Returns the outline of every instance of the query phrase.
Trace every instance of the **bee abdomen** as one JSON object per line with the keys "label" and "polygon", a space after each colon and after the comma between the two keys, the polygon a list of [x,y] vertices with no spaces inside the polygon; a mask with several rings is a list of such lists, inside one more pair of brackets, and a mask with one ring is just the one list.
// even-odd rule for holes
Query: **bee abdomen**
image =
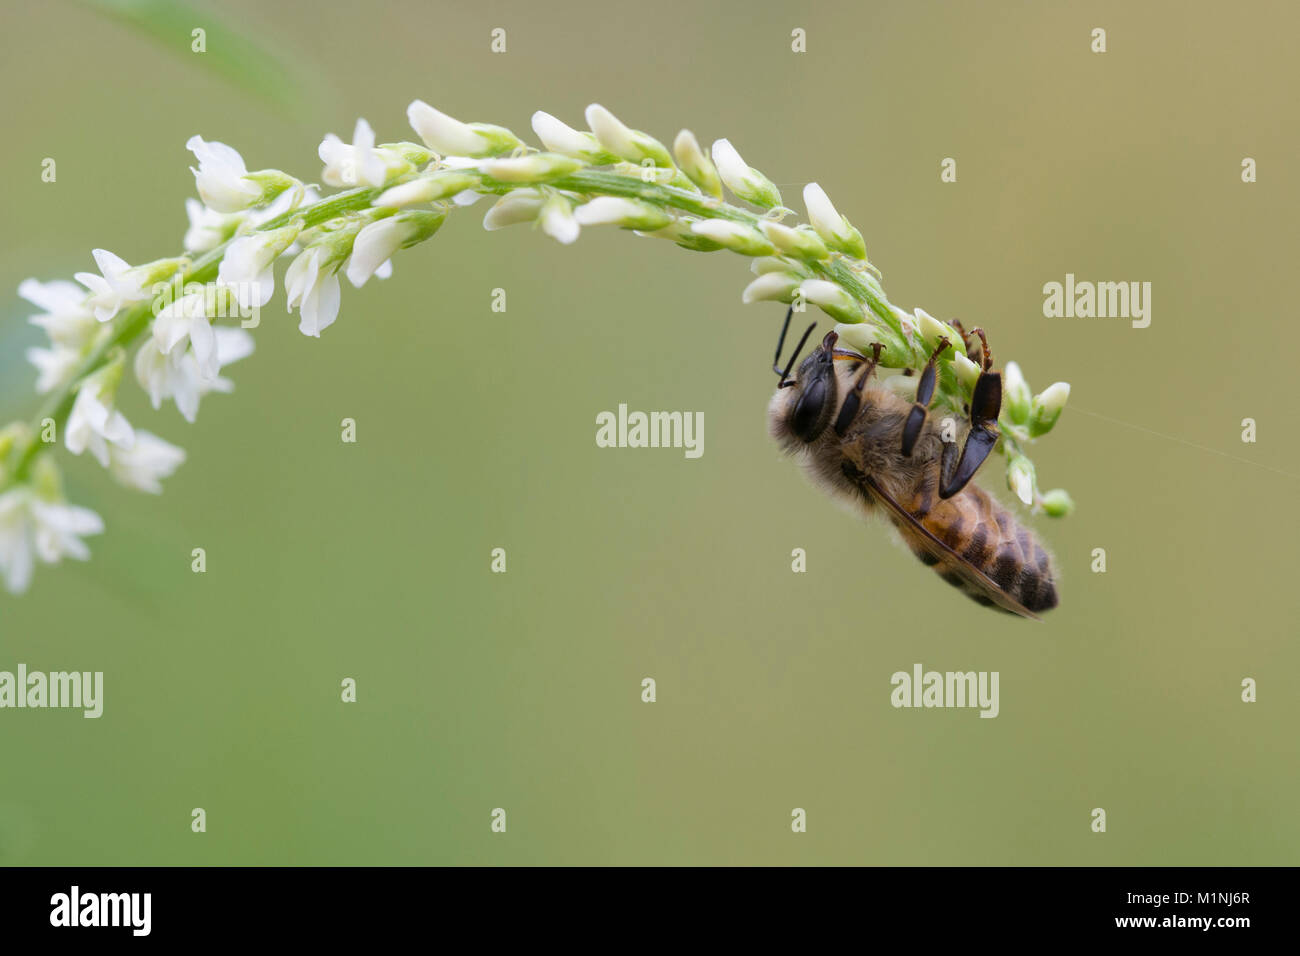
{"label": "bee abdomen", "polygon": [[[1051,559],[1036,537],[1005,509],[981,490],[970,487],[951,503],[952,508],[936,508],[923,519],[925,526],[967,564],[979,570],[1001,591],[1032,612],[1038,613],[1054,608],[1058,602]],[[982,605],[997,606],[986,590],[977,583],[974,576],[963,572],[953,556],[934,554],[919,542],[912,541],[912,550],[923,563],[931,567],[945,580]]]}

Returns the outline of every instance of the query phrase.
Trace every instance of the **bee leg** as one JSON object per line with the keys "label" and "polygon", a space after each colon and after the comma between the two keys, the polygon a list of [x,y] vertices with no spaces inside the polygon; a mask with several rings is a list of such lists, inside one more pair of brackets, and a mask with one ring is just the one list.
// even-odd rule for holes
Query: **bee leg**
{"label": "bee leg", "polygon": [[902,431],[902,452],[904,456],[910,456],[927,416],[927,410],[932,400],[937,378],[936,359],[951,344],[945,336],[940,341],[921,374],[917,389],[916,399],[910,411]]}
{"label": "bee leg", "polygon": [[977,335],[980,340],[982,348],[981,356],[982,370],[987,373],[991,370],[992,364],[992,354],[984,330],[978,326],[972,329],[971,335]]}
{"label": "bee leg", "polygon": [[947,324],[957,331],[961,337],[962,353],[970,358],[969,350],[970,344],[971,334],[966,331],[960,321],[956,319],[950,319]]}
{"label": "bee leg", "polygon": [[834,424],[834,429],[837,435],[843,436],[856,417],[861,405],[861,397],[867,381],[877,364],[883,347],[880,343],[872,343],[871,348],[873,353],[872,357],[865,362],[862,369],[846,397]]}
{"label": "bee leg", "polygon": [[939,495],[941,499],[950,498],[963,489],[998,442],[997,420],[1001,403],[1001,373],[985,371],[980,374],[973,391],[971,406],[971,427],[956,464],[951,463],[956,447],[951,443],[946,445],[942,456]]}

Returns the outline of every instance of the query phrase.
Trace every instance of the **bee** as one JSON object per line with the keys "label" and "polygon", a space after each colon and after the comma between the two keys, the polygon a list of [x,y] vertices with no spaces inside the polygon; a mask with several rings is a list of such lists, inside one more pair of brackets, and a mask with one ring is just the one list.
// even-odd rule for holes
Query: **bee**
{"label": "bee", "polygon": [[[769,406],[769,431],[783,449],[797,457],[815,484],[867,514],[883,511],[917,558],[978,603],[1033,619],[1058,604],[1052,559],[1034,534],[971,479],[998,441],[997,420],[1001,405],[1001,376],[993,368],[986,337],[979,328],[981,372],[974,388],[963,441],[944,440],[943,427],[927,415],[936,385],[936,359],[953,344],[942,338],[918,379],[915,401],[910,402],[891,389],[870,382],[883,346],[873,343],[870,356],[836,347],[839,336],[832,329],[790,376],[792,368],[816,323],[805,331],[784,369],[779,364],[793,309],[786,315],[772,369],[781,378]],[[963,338],[964,351],[967,334],[954,324]]]}

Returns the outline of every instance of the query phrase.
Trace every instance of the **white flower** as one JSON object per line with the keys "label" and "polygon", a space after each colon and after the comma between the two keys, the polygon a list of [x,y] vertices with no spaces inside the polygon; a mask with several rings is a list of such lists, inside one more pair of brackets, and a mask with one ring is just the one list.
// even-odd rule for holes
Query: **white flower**
{"label": "white flower", "polygon": [[969,359],[963,351],[957,350],[953,355],[951,364],[959,380],[968,387],[973,388],[981,373],[981,367]]}
{"label": "white flower", "polygon": [[775,185],[760,172],[747,165],[732,144],[726,139],[719,139],[711,146],[712,160],[722,181],[735,195],[744,200],[766,208],[781,205],[781,196]]}
{"label": "white flower", "polygon": [[542,231],[563,244],[570,244],[578,238],[581,228],[575,217],[569,200],[556,193],[544,202],[539,217]]}
{"label": "white flower", "polygon": [[251,210],[246,215],[244,229],[254,229],[300,206],[313,204],[320,199],[318,191],[315,187],[299,183],[281,193],[271,202],[264,206]]}
{"label": "white flower", "polygon": [[374,149],[375,139],[373,130],[365,119],[359,118],[356,123],[351,146],[345,143],[333,133],[327,134],[317,150],[320,158],[326,165],[321,177],[327,185],[338,187],[368,186],[379,187],[385,184],[387,172],[386,163]]}
{"label": "white flower", "polygon": [[504,182],[539,182],[564,176],[581,168],[583,164],[580,160],[557,153],[535,153],[525,156],[491,159],[485,160],[480,167],[485,174],[494,179]]}
{"label": "white flower", "polygon": [[748,225],[720,219],[707,219],[693,222],[690,230],[695,234],[742,254],[754,256],[767,256],[775,252],[775,247],[759,232]]}
{"label": "white flower", "polygon": [[263,187],[248,179],[248,171],[240,154],[234,149],[220,142],[206,142],[196,134],[187,141],[186,148],[193,152],[199,162],[199,169],[190,168],[194,174],[198,191],[205,204],[220,213],[234,213],[253,205],[263,196]]}
{"label": "white flower", "polygon": [[580,225],[613,225],[638,230],[651,231],[665,227],[672,221],[672,216],[652,204],[626,198],[609,196],[598,196],[574,210],[574,217]]}
{"label": "white flower", "polygon": [[55,344],[52,348],[33,347],[26,350],[26,358],[39,372],[35,388],[37,392],[43,394],[70,381],[81,361],[84,353],[82,349],[64,346]]}
{"label": "white flower", "polygon": [[109,443],[128,448],[134,443],[134,431],[123,415],[113,407],[112,389],[106,386],[107,375],[100,373],[85,381],[79,388],[65,427],[65,445],[71,453],[79,455],[88,448],[101,465],[109,466]]}
{"label": "white flower", "polygon": [[517,223],[534,221],[540,212],[545,200],[542,194],[537,190],[524,188],[512,190],[495,203],[485,216],[483,226],[485,230],[492,231]]}
{"label": "white flower", "polygon": [[1013,421],[1024,422],[1028,415],[1032,399],[1032,395],[1028,384],[1017,362],[1011,361],[1006,363],[1003,375],[1003,388],[1004,402],[1009,416]]}
{"label": "white flower", "polygon": [[1034,400],[1044,415],[1057,416],[1067,402],[1070,392],[1070,385],[1065,382],[1056,382],[1034,398]]}
{"label": "white flower", "polygon": [[272,297],[274,290],[274,261],[293,244],[300,231],[300,226],[292,225],[283,228],[254,233],[237,238],[229,245],[219,266],[217,282],[219,286],[231,289],[240,306],[245,309],[264,306]]}
{"label": "white flower", "polygon": [[595,162],[606,158],[605,153],[600,143],[593,134],[575,129],[548,113],[539,110],[532,115],[531,122],[532,128],[545,147],[551,151],[591,162]]}
{"label": "white flower", "polygon": [[1029,430],[1031,437],[1037,437],[1047,433],[1055,424],[1068,399],[1070,392],[1070,385],[1065,382],[1056,382],[1032,399],[1029,412]]}
{"label": "white flower", "polygon": [[793,228],[765,218],[759,222],[759,228],[780,252],[807,259],[823,259],[828,257],[830,253],[824,243],[813,230],[805,228]]}
{"label": "white flower", "polygon": [[232,235],[243,218],[240,214],[227,215],[211,209],[198,200],[191,197],[184,201],[189,224],[183,240],[184,249],[190,253],[200,253],[208,251],[219,245]]}
{"label": "white flower", "polygon": [[932,347],[936,347],[942,338],[947,338],[954,351],[964,354],[965,350],[962,338],[948,325],[937,320],[923,309],[916,307],[913,314],[914,324],[919,330],[926,343]]}
{"label": "white flower", "polygon": [[690,130],[682,129],[674,140],[673,149],[675,159],[682,172],[706,194],[715,198],[722,198],[721,182],[718,172],[712,161],[705,155],[696,138]]}
{"label": "white flower", "polygon": [[74,278],[91,291],[86,302],[99,322],[109,322],[120,309],[129,304],[150,298],[150,293],[145,289],[138,273],[122,259],[104,249],[94,249],[93,255],[103,275],[88,273],[77,273]]}
{"label": "white flower", "polygon": [[337,274],[339,263],[331,259],[332,252],[324,246],[315,246],[298,255],[287,270],[284,278],[288,310],[299,307],[300,315],[299,330],[308,336],[319,337],[321,331],[333,323],[338,315],[341,293]]}
{"label": "white flower", "polygon": [[1007,479],[1008,486],[1025,505],[1032,505],[1034,500],[1033,492],[1035,475],[1032,463],[1023,456],[1016,456],[1008,466]]}
{"label": "white flower", "polygon": [[746,304],[767,300],[787,302],[792,300],[794,292],[800,284],[802,277],[791,273],[771,272],[760,275],[747,285],[742,294],[742,302]]}
{"label": "white flower", "polygon": [[447,168],[390,188],[378,197],[373,204],[378,207],[399,207],[430,202],[462,193],[479,182],[479,177]]}
{"label": "white flower", "polygon": [[486,155],[488,144],[486,138],[475,132],[469,125],[454,119],[420,100],[415,100],[407,108],[408,121],[426,145],[440,153],[463,156],[473,156]]}
{"label": "white flower", "polygon": [[781,256],[756,257],[751,261],[750,270],[756,275],[761,275],[772,272],[796,271],[802,271],[802,267]]}
{"label": "white flower", "polygon": [[809,183],[804,189],[803,196],[809,220],[818,234],[830,247],[860,258],[866,257],[861,235],[836,209],[823,189],[816,183]]}
{"label": "white flower", "polygon": [[823,238],[829,240],[835,238],[843,229],[842,218],[829,199],[825,191],[816,183],[810,183],[805,186],[803,195],[810,223]]}
{"label": "white flower", "polygon": [[45,329],[51,341],[50,348],[28,348],[26,358],[39,372],[36,388],[38,393],[45,393],[68,382],[78,367],[98,327],[95,317],[88,307],[85,289],[71,282],[60,280],[45,283],[29,278],[20,283],[18,291],[21,296],[46,312],[30,317],[30,322]]}
{"label": "white flower", "polygon": [[599,142],[612,153],[630,162],[639,162],[641,157],[632,130],[623,123],[610,111],[599,104],[590,104],[585,111],[585,118]]}
{"label": "white flower", "polygon": [[673,162],[666,148],[652,137],[640,131],[629,128],[607,109],[599,104],[590,104],[585,111],[585,117],[593,133],[604,148],[619,158],[638,165],[647,158],[657,167],[672,168]]}
{"label": "white flower", "polygon": [[198,364],[208,378],[215,376],[219,368],[216,363],[215,336],[209,316],[209,296],[207,288],[186,294],[158,312],[152,328],[153,339],[161,353],[171,353],[182,340],[188,338]]}
{"label": "white flower", "polygon": [[20,296],[38,307],[45,310],[44,314],[32,316],[30,322],[45,329],[51,341],[57,345],[79,348],[85,345],[97,326],[95,316],[88,307],[86,291],[74,283],[63,280],[59,280],[43,283],[29,277],[20,283],[17,291]]}
{"label": "white flower", "polygon": [[799,290],[805,300],[819,306],[830,315],[852,322],[862,320],[862,308],[852,296],[836,283],[820,279],[807,279],[800,284]]}
{"label": "white flower", "polygon": [[[172,398],[184,418],[191,423],[195,421],[202,395],[214,391],[227,393],[233,390],[234,384],[225,378],[205,376],[191,350],[178,348],[169,353],[161,353],[153,342],[145,342],[137,353],[134,364],[137,380],[149,395],[153,408],[158,409],[164,399]],[[213,327],[218,369],[252,354],[254,342],[250,334],[241,328]]]}
{"label": "white flower", "polygon": [[415,100],[408,107],[407,114],[409,123],[427,146],[440,154],[467,157],[495,156],[510,152],[523,144],[508,129],[487,124],[466,124],[439,111],[421,100]]}
{"label": "white flower", "polygon": [[356,237],[346,270],[347,278],[358,289],[373,275],[387,264],[391,273],[390,257],[411,237],[412,231],[410,224],[395,216],[370,223],[361,229]]}
{"label": "white flower", "polygon": [[114,446],[111,450],[109,470],[121,484],[157,495],[162,492],[161,479],[169,477],[186,458],[185,451],[146,431],[137,431],[135,444],[129,450]]}
{"label": "white flower", "polygon": [[80,538],[85,535],[102,533],[104,526],[101,518],[94,511],[60,502],[41,499],[29,485],[22,485],[0,494],[0,571],[10,592],[19,593],[29,586],[36,556],[46,563],[55,563],[65,556],[85,561],[89,556],[89,550]]}

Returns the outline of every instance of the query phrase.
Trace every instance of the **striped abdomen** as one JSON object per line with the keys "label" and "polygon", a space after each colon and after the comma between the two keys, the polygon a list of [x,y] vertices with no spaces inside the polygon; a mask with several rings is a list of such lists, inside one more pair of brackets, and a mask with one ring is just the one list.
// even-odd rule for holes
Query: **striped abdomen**
{"label": "striped abdomen", "polygon": [[[1033,613],[1054,609],[1058,602],[1051,559],[1036,537],[994,498],[972,483],[951,499],[940,500],[926,488],[908,509],[931,534],[957,555],[941,551],[902,521],[894,522],[920,560],[980,604],[988,606],[999,603],[989,594],[989,583]],[[984,574],[988,581],[970,573],[970,566]]]}

